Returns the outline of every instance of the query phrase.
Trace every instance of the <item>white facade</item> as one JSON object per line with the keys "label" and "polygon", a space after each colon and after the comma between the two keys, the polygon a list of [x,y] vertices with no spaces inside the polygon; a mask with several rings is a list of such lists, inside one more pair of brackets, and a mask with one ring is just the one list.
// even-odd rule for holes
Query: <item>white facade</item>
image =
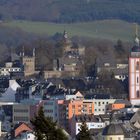
{"label": "white facade", "polygon": [[106,114],[104,113],[106,113],[108,104],[111,104],[115,102],[117,100],[115,99],[94,99],[92,100],[94,103],[94,115]]}
{"label": "white facade", "polygon": [[5,75],[10,75],[10,72],[21,72],[21,68],[17,67],[4,67],[0,69],[0,75],[4,75],[7,76]]}
{"label": "white facade", "polygon": [[75,99],[75,100],[79,99],[83,99],[85,97],[78,91],[77,93],[73,94],[67,94],[65,97],[66,101],[67,100]]}
{"label": "white facade", "polygon": [[14,140],[36,140],[35,135],[33,133],[29,132],[24,132],[26,133],[22,133],[21,132],[20,137],[15,138]]}
{"label": "white facade", "polygon": [[115,75],[115,79],[117,79],[123,81],[128,77],[125,75]]}
{"label": "white facade", "polygon": [[[103,122],[86,122],[86,124],[89,130],[92,129],[97,129],[104,128],[105,127],[105,123]],[[80,127],[82,124],[82,122],[77,122],[76,125],[76,135],[79,133]]]}

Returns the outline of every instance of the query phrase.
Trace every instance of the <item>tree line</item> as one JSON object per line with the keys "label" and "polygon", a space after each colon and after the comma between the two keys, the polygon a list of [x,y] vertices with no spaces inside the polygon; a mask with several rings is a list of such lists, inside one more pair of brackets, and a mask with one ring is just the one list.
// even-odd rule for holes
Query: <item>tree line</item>
{"label": "tree line", "polygon": [[69,23],[72,22],[80,22],[97,20],[106,19],[120,19],[132,22],[139,22],[140,24],[140,16],[139,12],[140,6],[140,1],[138,0],[116,0],[118,1],[112,0],[68,0],[70,1],[60,0],[30,0],[1,0],[0,3],[0,19],[3,20],[9,20],[13,19],[24,20],[41,21],[58,22],[60,23],[65,22]]}

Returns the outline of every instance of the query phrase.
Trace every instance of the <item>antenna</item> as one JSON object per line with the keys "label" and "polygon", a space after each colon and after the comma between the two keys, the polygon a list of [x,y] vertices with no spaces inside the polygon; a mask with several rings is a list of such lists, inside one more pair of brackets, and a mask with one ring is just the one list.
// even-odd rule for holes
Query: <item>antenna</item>
{"label": "antenna", "polygon": [[33,57],[35,57],[35,47],[33,50]]}
{"label": "antenna", "polygon": [[24,56],[24,45],[22,48],[22,56]]}
{"label": "antenna", "polygon": [[137,38],[138,36],[138,25],[139,24],[135,23],[135,34]]}

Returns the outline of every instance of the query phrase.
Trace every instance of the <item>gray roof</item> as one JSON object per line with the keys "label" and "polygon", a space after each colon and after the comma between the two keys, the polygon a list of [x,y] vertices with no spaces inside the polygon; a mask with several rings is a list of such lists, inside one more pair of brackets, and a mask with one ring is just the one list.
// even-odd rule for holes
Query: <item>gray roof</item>
{"label": "gray roof", "polygon": [[140,122],[140,108],[134,115],[131,119],[130,122],[132,123],[138,121]]}
{"label": "gray roof", "polygon": [[120,104],[118,103],[123,103],[127,106],[130,106],[131,105],[130,100],[129,102],[126,98],[125,100],[123,99],[118,99],[115,101],[116,105],[117,103]]}
{"label": "gray roof", "polygon": [[78,122],[98,122],[98,118],[97,118],[93,115],[76,115],[78,116],[74,116],[75,120]]}
{"label": "gray roof", "polygon": [[113,124],[111,124],[104,128],[103,133],[103,135],[125,135],[124,131],[121,124],[111,123]]}

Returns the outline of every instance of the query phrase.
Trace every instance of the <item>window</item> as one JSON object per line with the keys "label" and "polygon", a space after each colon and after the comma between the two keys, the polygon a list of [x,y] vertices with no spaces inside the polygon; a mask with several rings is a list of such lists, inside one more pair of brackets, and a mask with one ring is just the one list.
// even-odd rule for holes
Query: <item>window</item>
{"label": "window", "polygon": [[53,113],[53,110],[49,109],[48,110],[44,110],[44,112],[49,113]]}
{"label": "window", "polygon": [[28,109],[14,109],[14,112],[19,113],[27,113],[28,111]]}
{"label": "window", "polygon": [[139,83],[139,77],[137,77],[137,83]]}
{"label": "window", "polygon": [[139,62],[137,60],[136,65],[136,70],[139,70]]}
{"label": "window", "polygon": [[79,112],[81,112],[80,108],[78,111]]}
{"label": "window", "polygon": [[139,97],[140,99],[140,94],[138,89],[136,93],[138,99]]}
{"label": "window", "polygon": [[72,108],[75,108],[75,105],[72,105]]}
{"label": "window", "polygon": [[27,117],[18,116],[14,116],[14,121],[17,121],[21,122],[25,121],[29,121],[29,118]]}

